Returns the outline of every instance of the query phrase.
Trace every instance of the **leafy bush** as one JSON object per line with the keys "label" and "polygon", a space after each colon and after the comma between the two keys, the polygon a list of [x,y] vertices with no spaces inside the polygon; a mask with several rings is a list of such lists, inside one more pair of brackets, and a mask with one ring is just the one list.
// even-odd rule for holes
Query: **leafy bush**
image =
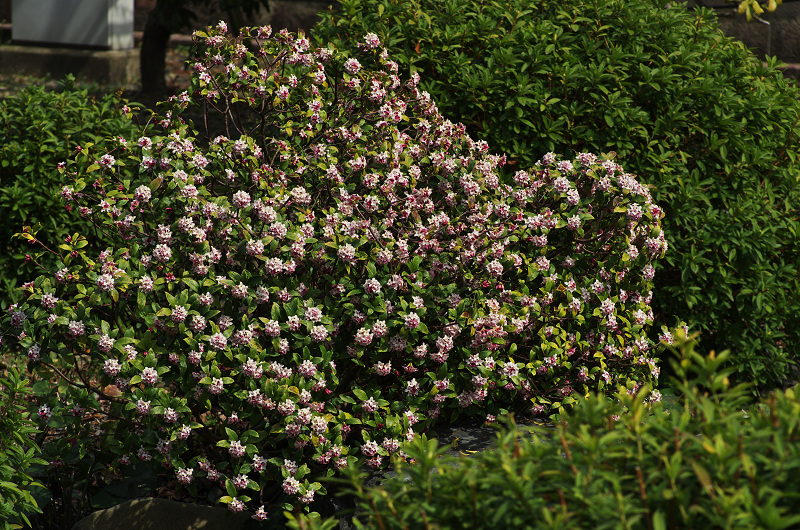
{"label": "leafy bush", "polygon": [[4,367],[4,376],[0,378],[0,529],[19,528],[21,524],[31,524],[27,516],[40,511],[30,490],[40,485],[30,475],[29,468],[35,464],[44,464],[44,461],[36,457],[38,450],[33,438],[37,430],[26,409],[27,405],[26,399],[31,392],[26,379],[22,377],[17,369]]}
{"label": "leafy bush", "polygon": [[[89,96],[86,89],[75,89],[72,78],[67,77],[59,92],[48,91],[44,86],[28,86],[16,95],[0,101],[0,216],[3,220],[0,230],[0,247],[7,249],[0,254],[0,276],[3,307],[8,305],[6,298],[16,301],[20,299],[20,293],[16,289],[23,283],[41,272],[37,266],[26,260],[27,248],[11,238],[26,225],[42,225],[40,240],[53,250],[69,235],[77,231],[84,233],[91,229],[91,224],[72,215],[64,209],[58,194],[65,183],[64,176],[57,171],[58,164],[73,156],[76,149],[86,148],[90,144],[101,144],[109,137],[139,137],[133,132],[136,128],[123,112],[125,104],[119,95],[109,94],[98,100]],[[49,268],[55,264],[55,258],[50,255],[43,255],[40,265]]]}
{"label": "leafy bush", "polygon": [[623,390],[614,400],[600,394],[583,398],[552,430],[538,427],[520,429],[513,424],[499,434],[495,447],[466,459],[443,455],[435,440],[418,439],[406,450],[414,465],[397,460],[397,474],[378,487],[365,488],[355,466],[349,467],[360,507],[357,528],[655,528],[790,528],[800,524],[796,508],[800,499],[800,400],[793,389],[775,393],[744,412],[750,391],[744,386],[730,388],[722,367],[729,353],[703,357],[694,352],[694,343],[684,343],[677,372],[687,377],[679,385],[682,396],[671,406],[655,404],[650,412],[644,401],[647,389],[634,396]]}
{"label": "leafy bush", "polygon": [[[87,238],[75,233],[63,247],[61,269],[27,286],[27,299],[6,318],[10,347],[22,348],[43,380],[58,379],[58,388],[41,392],[41,417],[100,459],[112,454],[114,466],[140,459],[192,488],[222,486],[231,510],[282,501],[309,504],[323,488],[316,478],[334,473],[357,450],[375,467],[439,418],[548,411],[575,400],[571,394],[625,386],[633,390],[659,376],[649,339],[652,262],[664,253],[661,213],[645,187],[613,161],[584,153],[569,162],[549,153],[538,166],[516,173],[513,185],[499,185],[496,168],[504,161],[440,116],[431,100],[416,89],[417,76],[403,82],[371,34],[365,41],[372,51],[357,60],[283,32],[272,37],[268,27],[244,31],[258,47],[253,52],[219,28],[195,34],[208,47],[194,66],[193,94],[210,109],[219,109],[238,140],[218,135],[205,144],[179,116],[192,97],[184,93],[139,145],[110,153],[83,152],[63,171],[77,175],[63,196],[115,242],[97,255],[87,251]],[[84,421],[90,411],[101,425]]]}
{"label": "leafy bush", "polygon": [[665,229],[673,249],[659,265],[653,307],[660,319],[676,314],[703,335],[703,348],[735,351],[736,378],[771,387],[781,386],[800,356],[800,276],[797,269],[800,195],[798,161],[798,90],[782,77],[773,59],[765,65],[738,42],[721,35],[712,12],[701,8],[689,13],[680,3],[609,0],[527,1],[415,0],[343,0],[339,11],[325,18],[313,31],[316,38],[356,52],[357,37],[370,30],[382,39],[403,71],[418,71],[425,76],[420,88],[430,92],[443,114],[466,125],[468,133],[510,156],[510,168],[526,167],[549,151],[616,152],[643,181],[655,186],[654,199],[666,209]]}

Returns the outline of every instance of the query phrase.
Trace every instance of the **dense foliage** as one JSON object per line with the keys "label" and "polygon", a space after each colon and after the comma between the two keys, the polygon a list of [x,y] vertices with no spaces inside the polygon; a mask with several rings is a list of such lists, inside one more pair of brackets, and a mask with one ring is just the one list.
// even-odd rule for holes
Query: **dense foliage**
{"label": "dense foliage", "polygon": [[38,448],[32,437],[38,432],[27,410],[27,399],[31,393],[27,380],[14,368],[3,367],[3,374],[0,378],[0,530],[19,528],[24,524],[29,524],[28,516],[40,511],[32,494],[33,490],[40,485],[31,477],[30,466],[46,463],[37,457]]}
{"label": "dense foliage", "polygon": [[[687,377],[677,385],[682,394],[672,405],[644,405],[645,389],[635,397],[624,391],[614,399],[594,395],[584,398],[552,429],[509,426],[500,433],[495,447],[469,458],[445,456],[435,440],[418,439],[406,452],[417,461],[412,466],[398,460],[397,474],[378,487],[365,488],[356,474],[353,485],[360,505],[357,528],[403,529],[414,528],[588,528],[759,528],[782,529],[800,525],[796,508],[800,499],[800,401],[795,390],[779,391],[751,407],[747,405],[749,390],[742,386],[730,388],[724,371],[720,369],[729,354],[700,357],[691,343],[684,344],[677,372]],[[313,521],[305,528],[322,528],[330,522]]]}
{"label": "dense foliage", "polygon": [[[50,248],[55,248],[67,236],[77,231],[88,233],[92,225],[67,211],[59,196],[65,180],[58,170],[58,165],[89,144],[97,144],[115,136],[138,137],[131,132],[137,128],[123,115],[122,108],[125,104],[118,95],[110,94],[98,99],[89,96],[86,89],[76,89],[69,77],[58,91],[49,91],[43,86],[28,86],[16,95],[0,101],[0,217],[3,221],[0,227],[0,283],[0,307],[7,308],[10,302],[20,300],[20,294],[16,289],[24,282],[39,274],[38,266],[26,260],[27,246],[11,237],[26,225],[41,225],[40,240]],[[42,256],[41,265],[48,268],[54,266],[55,260],[49,256]]]}
{"label": "dense foliage", "polygon": [[772,58],[765,65],[738,42],[721,35],[712,12],[701,8],[690,13],[683,5],[662,0],[635,2],[620,0],[577,0],[530,2],[525,0],[342,0],[340,9],[314,28],[314,37],[358,53],[357,39],[368,30],[379,35],[403,71],[422,73],[421,89],[429,92],[444,115],[467,125],[467,132],[509,156],[511,170],[528,166],[548,152],[616,152],[643,181],[656,186],[655,198],[666,210],[665,226],[672,248],[658,269],[653,305],[657,316],[678,315],[702,335],[705,349],[732,349],[737,378],[770,387],[781,386],[800,357],[800,276],[797,269],[800,192],[798,161],[798,90],[782,77]]}
{"label": "dense foliage", "polygon": [[[547,412],[575,400],[571,395],[626,387],[633,391],[659,377],[654,345],[648,338],[653,263],[666,250],[659,209],[644,186],[612,160],[585,153],[566,161],[552,154],[503,185],[496,170],[504,161],[440,115],[431,99],[417,88],[418,75],[403,81],[373,34],[361,41],[369,51],[357,59],[327,48],[312,48],[306,38],[264,28],[243,31],[257,47],[250,50],[220,27],[195,34],[200,50],[192,85],[136,144],[119,141],[114,151],[85,150],[65,166],[63,198],[101,233],[110,246],[93,252],[89,234],[74,233],[61,244],[59,269],[25,285],[26,300],[7,314],[4,349],[21,351],[43,381],[57,380],[37,393],[43,426],[74,442],[92,465],[126,466],[138,459],[194,490],[218,485],[232,511],[280,502],[307,504],[323,489],[317,479],[346,464],[346,456],[359,452],[375,468],[438,418]],[[228,134],[203,140],[180,115],[193,97],[222,118]],[[22,236],[38,244],[40,236],[32,230]]]}

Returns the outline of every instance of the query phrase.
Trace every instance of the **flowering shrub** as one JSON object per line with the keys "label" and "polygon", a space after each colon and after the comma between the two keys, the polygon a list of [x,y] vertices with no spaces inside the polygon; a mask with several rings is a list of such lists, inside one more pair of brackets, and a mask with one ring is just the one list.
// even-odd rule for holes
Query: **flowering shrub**
{"label": "flowering shrub", "polygon": [[[112,465],[149,461],[189,487],[221,485],[230,510],[259,507],[254,517],[266,518],[265,506],[281,500],[308,505],[323,488],[315,479],[347,464],[346,455],[363,455],[376,468],[438,418],[549,411],[573,401],[572,394],[624,386],[632,392],[659,374],[649,340],[652,262],[666,251],[660,211],[644,186],[612,160],[585,153],[567,161],[550,154],[530,170],[516,172],[512,183],[501,183],[496,169],[506,161],[440,115],[428,94],[417,89],[418,75],[402,81],[374,35],[367,35],[359,60],[282,31],[273,37],[269,28],[245,29],[254,50],[216,28],[194,34],[201,46],[191,93],[183,95],[139,144],[99,156],[82,154],[64,170],[88,165],[87,175],[64,188],[63,198],[117,242],[95,256],[82,251],[86,238],[77,233],[64,244],[60,270],[29,283],[27,300],[8,314],[9,344],[19,344],[42,376],[60,379],[57,393],[40,396],[40,419],[115,456]],[[205,141],[179,116],[192,99],[218,111],[228,132]],[[84,422],[88,411],[105,419],[100,427]]]}

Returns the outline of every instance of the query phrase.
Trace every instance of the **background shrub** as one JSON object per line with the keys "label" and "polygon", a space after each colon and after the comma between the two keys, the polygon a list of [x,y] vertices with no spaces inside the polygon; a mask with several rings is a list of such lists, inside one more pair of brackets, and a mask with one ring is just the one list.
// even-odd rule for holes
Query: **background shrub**
{"label": "background shrub", "polygon": [[799,183],[798,158],[798,90],[778,72],[774,59],[764,65],[738,42],[721,35],[713,13],[702,8],[690,13],[683,5],[664,1],[572,0],[557,2],[442,0],[344,0],[339,11],[325,17],[312,33],[317,39],[356,51],[357,36],[372,30],[384,41],[403,71],[418,71],[425,77],[420,87],[430,93],[444,114],[465,124],[469,133],[509,156],[511,170],[531,164],[548,151],[615,152],[625,160],[627,168],[655,187],[655,199],[667,212],[665,228],[672,248],[659,266],[653,305],[659,317],[679,316],[701,333],[705,349],[735,350],[736,377],[772,387],[783,384],[800,354],[800,276],[797,272]]}
{"label": "background shrub", "polygon": [[20,528],[22,524],[30,524],[28,517],[40,511],[32,494],[32,489],[42,486],[31,477],[30,468],[36,464],[47,464],[37,456],[38,448],[33,438],[38,431],[27,410],[27,399],[31,393],[28,382],[17,369],[3,366],[4,373],[0,379],[0,529]]}
{"label": "background shrub", "polygon": [[800,458],[800,401],[794,390],[780,391],[747,408],[749,389],[743,386],[728,388],[726,373],[720,369],[728,353],[703,358],[694,352],[694,343],[683,343],[677,372],[686,377],[675,386],[683,393],[669,405],[658,403],[649,411],[643,400],[646,390],[634,396],[624,390],[615,399],[600,395],[581,397],[577,405],[558,422],[554,429],[509,426],[499,433],[496,446],[466,459],[443,455],[435,440],[418,439],[406,452],[417,461],[412,466],[398,460],[397,474],[378,487],[366,488],[351,465],[354,491],[359,499],[358,528],[653,528],[791,528],[800,524],[797,512]]}
{"label": "background shrub", "polygon": [[[43,86],[28,86],[16,95],[0,101],[0,217],[4,221],[0,225],[0,248],[6,249],[0,255],[0,304],[4,307],[22,297],[16,288],[40,273],[35,263],[28,262],[25,257],[29,250],[25,244],[11,237],[26,225],[41,224],[40,239],[51,249],[56,249],[63,239],[76,231],[84,233],[92,229],[91,224],[67,211],[59,196],[62,188],[66,183],[63,175],[58,172],[58,165],[74,155],[76,148],[85,148],[90,144],[101,144],[109,137],[139,137],[132,132],[138,128],[121,112],[125,103],[119,95],[108,94],[100,98],[89,96],[86,89],[75,89],[72,78],[67,78],[58,92],[49,91]],[[55,255],[46,254],[41,257],[41,266],[49,268],[55,264]]]}
{"label": "background shrub", "polygon": [[[276,503],[309,504],[323,488],[318,480],[346,464],[346,455],[361,452],[375,468],[437,419],[550,411],[574,400],[572,394],[625,386],[632,391],[658,377],[654,344],[649,340],[652,263],[663,254],[662,211],[652,202],[649,190],[613,161],[585,153],[567,161],[552,154],[501,186],[496,168],[505,161],[437,112],[434,103],[417,89],[418,76],[402,80],[372,34],[365,37],[367,52],[356,58],[325,48],[311,48],[307,39],[262,28],[248,30],[257,48],[251,50],[219,28],[196,33],[200,52],[192,85],[135,145],[120,144],[111,153],[86,149],[62,170],[75,180],[62,194],[74,210],[91,219],[110,247],[94,252],[78,232],[61,246],[59,269],[26,286],[26,299],[4,319],[9,349],[17,348],[46,383],[38,397],[43,424],[77,444],[89,459],[116,467],[141,461],[191,489],[222,487],[231,510]],[[224,117],[227,135],[203,140],[180,116],[193,97]]]}

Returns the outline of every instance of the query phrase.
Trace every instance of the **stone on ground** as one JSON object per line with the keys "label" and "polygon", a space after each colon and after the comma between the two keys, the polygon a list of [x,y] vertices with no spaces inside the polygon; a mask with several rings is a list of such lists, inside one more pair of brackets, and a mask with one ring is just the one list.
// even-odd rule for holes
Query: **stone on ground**
{"label": "stone on ground", "polygon": [[86,517],[74,525],[72,530],[210,530],[218,529],[239,530],[249,519],[250,513],[233,513],[224,508],[197,505],[153,498],[131,500],[110,508],[96,512]]}

